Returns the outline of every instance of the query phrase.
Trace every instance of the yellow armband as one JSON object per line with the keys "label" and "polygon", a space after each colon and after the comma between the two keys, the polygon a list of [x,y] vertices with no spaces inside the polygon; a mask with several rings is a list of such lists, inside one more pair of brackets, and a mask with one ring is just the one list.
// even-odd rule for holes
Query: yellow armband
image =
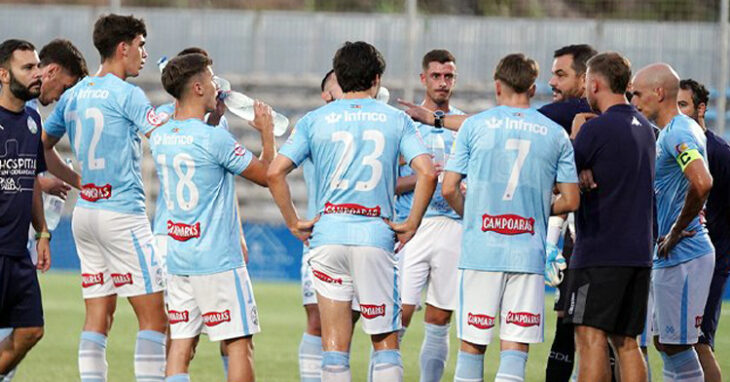
{"label": "yellow armband", "polygon": [[683,172],[690,163],[695,160],[700,159],[704,159],[700,153],[697,149],[691,149],[681,152],[676,158],[678,164],[679,164],[680,168]]}

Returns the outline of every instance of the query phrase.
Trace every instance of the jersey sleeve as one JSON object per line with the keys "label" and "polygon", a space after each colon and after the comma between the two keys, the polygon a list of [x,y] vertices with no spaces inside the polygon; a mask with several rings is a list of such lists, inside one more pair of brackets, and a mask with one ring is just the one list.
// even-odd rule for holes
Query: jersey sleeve
{"label": "jersey sleeve", "polygon": [[54,108],[50,115],[46,120],[43,126],[43,130],[49,135],[60,139],[66,132],[65,111],[69,92],[67,91],[61,98]]}
{"label": "jersey sleeve", "polygon": [[144,134],[148,134],[151,131],[165,122],[164,119],[157,115],[156,111],[142,90],[139,87],[133,86],[130,92],[128,92],[123,105],[123,112],[132,122],[136,128]]}
{"label": "jersey sleeve", "polygon": [[575,161],[574,149],[565,131],[561,129],[558,143],[560,146],[560,151],[557,168],[556,183],[578,183],[577,171]]}
{"label": "jersey sleeve", "polygon": [[213,129],[211,133],[210,149],[217,163],[230,172],[237,175],[246,170],[253,160],[253,154],[244,147],[239,144],[228,131],[221,129]]}
{"label": "jersey sleeve", "polygon": [[400,141],[400,152],[403,156],[408,164],[417,156],[428,153],[423,142],[417,130],[413,121],[407,115],[403,114],[402,115],[404,122],[404,126]]}
{"label": "jersey sleeve", "polygon": [[469,118],[463,122],[463,123],[457,134],[452,147],[450,156],[446,164],[445,170],[466,175],[467,173],[470,154],[469,139],[473,119]]}
{"label": "jersey sleeve", "polygon": [[285,144],[279,149],[279,154],[287,157],[298,167],[306,159],[310,156],[310,148],[308,135],[309,119],[307,115],[298,121],[296,125]]}
{"label": "jersey sleeve", "polygon": [[683,172],[690,163],[696,160],[705,160],[701,152],[702,145],[691,131],[689,126],[677,125],[668,131],[663,141],[663,145],[662,149],[666,152],[671,154],[675,159],[680,168]]}

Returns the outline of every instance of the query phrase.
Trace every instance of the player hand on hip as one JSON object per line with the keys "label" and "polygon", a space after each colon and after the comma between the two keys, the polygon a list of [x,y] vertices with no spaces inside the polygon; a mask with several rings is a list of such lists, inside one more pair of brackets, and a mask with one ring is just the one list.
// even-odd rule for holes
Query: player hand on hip
{"label": "player hand on hip", "polygon": [[289,227],[291,233],[300,240],[306,245],[309,246],[309,239],[311,236],[313,228],[317,221],[318,221],[320,217],[318,214],[314,219],[310,220],[298,220],[293,226]]}
{"label": "player hand on hip", "polygon": [[407,221],[400,223],[395,223],[385,218],[385,221],[395,233],[398,244],[395,250],[396,253],[400,251],[403,247],[415,234],[419,226],[411,224]]}
{"label": "player hand on hip", "polygon": [[37,240],[36,248],[37,252],[38,259],[36,268],[41,271],[45,272],[49,270],[51,265],[50,248],[49,238],[43,237]]}
{"label": "player hand on hip", "polygon": [[659,258],[668,258],[670,252],[683,238],[695,236],[696,231],[689,231],[681,230],[678,234],[673,226],[669,233],[669,234],[659,238],[657,242],[658,245],[657,254]]}

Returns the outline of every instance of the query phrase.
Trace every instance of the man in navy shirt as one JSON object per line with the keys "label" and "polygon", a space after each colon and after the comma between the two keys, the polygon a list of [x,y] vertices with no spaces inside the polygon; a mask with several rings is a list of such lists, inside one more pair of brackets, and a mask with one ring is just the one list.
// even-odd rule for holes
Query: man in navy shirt
{"label": "man in navy shirt", "polygon": [[[542,107],[538,111],[560,125],[570,134],[573,120],[577,114],[591,112],[590,106],[585,98],[585,82],[586,64],[589,59],[597,53],[590,45],[581,44],[562,47],[554,52],[554,58],[551,70],[552,74],[549,83],[552,89],[552,96],[553,102]],[[567,281],[560,282],[561,271],[557,266],[554,273],[559,283],[554,306],[557,316],[555,334],[546,369],[546,382],[565,382],[569,381],[573,368],[575,348],[573,326],[563,321]],[[548,227],[547,249],[557,249],[557,244],[562,233],[562,228],[568,215],[550,217]],[[572,232],[566,232],[562,254],[568,262],[572,251]],[[549,284],[555,286],[555,281],[548,281]],[[553,264],[547,263],[548,270]]]}
{"label": "man in navy shirt", "polygon": [[621,381],[647,381],[647,369],[635,338],[643,331],[648,298],[653,240],[653,189],[655,156],[654,135],[650,123],[624,97],[631,75],[630,65],[627,59],[617,53],[600,53],[589,60],[586,77],[586,94],[591,107],[603,114],[589,120],[573,133],[576,137],[574,145],[578,171],[591,170],[596,185],[585,190],[581,196],[581,206],[576,214],[576,241],[570,265],[571,275],[568,280],[569,302],[566,321],[575,324],[576,342],[580,357],[579,366],[579,381],[596,381],[609,379],[607,339],[611,342],[621,365]]}
{"label": "man in navy shirt", "polygon": [[13,369],[42,337],[44,325],[40,291],[36,270],[32,263],[26,246],[29,227],[31,220],[37,233],[38,270],[46,271],[50,266],[49,233],[46,228],[39,185],[35,176],[46,169],[41,142],[41,120],[39,114],[24,103],[40,95],[41,79],[38,56],[33,45],[26,41],[10,39],[0,44],[0,134],[0,328],[14,328],[12,334],[0,343],[0,379]]}
{"label": "man in navy shirt", "polygon": [[709,93],[703,85],[692,79],[681,80],[678,95],[678,104],[680,111],[695,120],[705,132],[709,171],[713,178],[713,186],[706,203],[705,212],[706,226],[715,251],[716,260],[709,293],[702,320],[698,342],[694,347],[699,357],[705,376],[705,381],[711,382],[722,381],[721,370],[713,352],[715,335],[720,317],[723,295],[730,271],[730,146],[723,138],[706,128],[704,117],[709,99]]}

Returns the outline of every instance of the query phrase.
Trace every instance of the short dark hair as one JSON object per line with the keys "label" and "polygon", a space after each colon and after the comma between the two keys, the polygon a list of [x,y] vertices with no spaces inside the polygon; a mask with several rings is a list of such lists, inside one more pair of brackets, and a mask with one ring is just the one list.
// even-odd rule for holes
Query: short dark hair
{"label": "short dark hair", "polygon": [[627,58],[616,52],[604,52],[593,57],[587,62],[587,66],[590,71],[600,75],[605,78],[609,85],[612,92],[616,94],[625,94],[632,75],[630,62]]}
{"label": "short dark hair", "polygon": [[117,46],[121,42],[131,43],[139,34],[146,37],[147,33],[144,21],[136,18],[132,15],[124,16],[113,14],[109,14],[100,16],[95,23],[93,33],[93,44],[101,55],[102,61],[113,56]]}
{"label": "short dark hair", "polygon": [[161,77],[163,86],[168,93],[177,99],[181,98],[191,78],[205,71],[208,66],[213,63],[208,57],[198,53],[193,53],[174,57],[170,60],[163,70]]}
{"label": "short dark hair", "polygon": [[25,40],[15,39],[8,39],[0,44],[0,66],[7,68],[8,63],[12,57],[13,53],[17,50],[26,51],[30,50],[32,51],[36,49],[33,44]]}
{"label": "short dark hair", "polygon": [[495,70],[494,76],[494,80],[498,80],[511,88],[517,93],[526,93],[534,83],[539,74],[539,67],[536,61],[525,56],[524,54],[519,53],[517,54],[511,54],[506,56],[500,60]]}
{"label": "short dark hair", "polygon": [[80,79],[88,75],[88,70],[86,61],[80,51],[68,40],[59,38],[53,40],[44,46],[39,53],[40,65],[45,66],[54,63],[62,67],[71,75]]}
{"label": "short dark hair", "polygon": [[203,56],[209,57],[209,55],[207,51],[201,48],[197,47],[189,47],[184,49],[177,53],[177,56],[180,56],[188,54],[196,54],[194,53],[205,55]]}
{"label": "short dark hair", "polygon": [[380,52],[372,45],[362,41],[354,42],[347,41],[336,53],[333,60],[333,66],[338,82],[343,92],[365,91],[371,88],[376,77],[383,74],[386,66],[385,62]]}
{"label": "short dark hair", "polygon": [[709,92],[704,85],[692,79],[684,79],[680,81],[680,88],[684,90],[688,90],[692,92],[692,101],[695,108],[696,108],[702,103],[708,106],[709,98]]}
{"label": "short dark hair", "polygon": [[574,45],[569,45],[556,50],[554,53],[554,58],[566,55],[571,55],[573,59],[572,68],[578,75],[582,75],[586,73],[587,65],[586,67],[587,61],[598,53],[593,47],[587,44],[578,44]]}
{"label": "short dark hair", "polygon": [[334,69],[331,69],[326,73],[321,82],[321,86],[320,86],[322,93],[325,89],[325,87],[328,80],[333,73],[334,75]]}
{"label": "short dark hair", "polygon": [[425,54],[422,60],[422,67],[425,72],[431,62],[437,62],[441,64],[444,64],[448,62],[456,62],[455,58],[448,50],[442,49],[435,49],[430,51]]}

